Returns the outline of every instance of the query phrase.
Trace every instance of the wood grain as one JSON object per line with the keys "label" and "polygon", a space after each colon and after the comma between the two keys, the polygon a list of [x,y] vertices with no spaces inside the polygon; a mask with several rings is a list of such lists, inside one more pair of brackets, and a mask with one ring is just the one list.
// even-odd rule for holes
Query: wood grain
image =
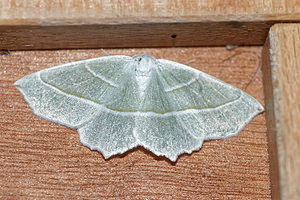
{"label": "wood grain", "polygon": [[246,0],[234,1],[228,1],[216,0],[212,1],[206,0],[189,0],[185,1],[177,0],[168,0],[164,1],[158,0],[125,0],[121,1],[107,0],[26,0],[21,1],[11,0],[0,0],[0,6],[1,10],[0,15],[0,24],[5,25],[28,25],[79,24],[119,24],[124,23],[129,24],[136,23],[138,24],[152,22],[172,22],[183,23],[188,22],[211,21],[215,22],[224,21],[242,21],[273,20],[292,20],[299,18],[300,8],[300,4],[298,0],[283,1],[281,0],[260,0],[250,2]]}
{"label": "wood grain", "polygon": [[[16,80],[30,73],[59,64],[105,55],[102,50],[61,50],[59,51],[13,51],[0,57],[0,192],[0,199],[63,199],[165,199],[265,199],[270,199],[270,181],[265,119],[264,114],[258,115],[238,136],[223,140],[214,140],[205,142],[201,150],[190,155],[183,154],[174,165],[166,159],[154,155],[140,147],[133,150],[121,156],[117,156],[105,161],[99,152],[92,151],[80,144],[76,131],[57,124],[41,119],[33,114],[21,95],[13,85]],[[145,52],[159,58],[164,58],[183,63],[189,62],[191,66],[201,70],[242,89],[246,87],[260,64],[261,47],[240,48],[229,51],[224,48],[178,48],[156,49],[123,49],[105,50],[110,54],[121,54],[132,55]],[[262,73],[260,72],[247,88],[246,92],[263,102]]]}
{"label": "wood grain", "polygon": [[270,26],[279,22],[300,22],[300,4],[298,0],[259,0],[255,1],[241,0],[237,1],[209,0],[190,0],[186,1],[176,0],[153,0],[126,0],[122,1],[104,0],[25,0],[21,1],[11,0],[0,0],[0,49],[39,49],[84,48],[154,47],[187,46],[202,46],[239,45],[262,45],[266,38]]}
{"label": "wood grain", "polygon": [[299,132],[300,128],[300,56],[300,24],[277,24],[271,28],[267,42],[264,48],[264,82],[265,87],[267,118],[270,151],[272,190],[272,196],[276,199],[285,199],[294,200],[299,199],[300,195],[300,136]]}

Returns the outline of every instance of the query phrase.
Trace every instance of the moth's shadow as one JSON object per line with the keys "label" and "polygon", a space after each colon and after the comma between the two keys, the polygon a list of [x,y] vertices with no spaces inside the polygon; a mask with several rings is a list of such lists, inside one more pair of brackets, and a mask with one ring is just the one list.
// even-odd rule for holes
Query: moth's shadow
{"label": "moth's shadow", "polygon": [[129,150],[122,154],[120,154],[114,155],[105,160],[109,161],[115,158],[123,158],[134,152],[139,151],[141,151],[148,156],[150,156],[156,160],[157,161],[164,161],[174,166],[175,166],[178,160],[183,155],[189,155],[185,153],[177,157],[179,158],[174,162],[173,162],[167,158],[163,156],[158,156],[153,153],[150,151],[146,149],[141,146],[138,146],[134,148]]}

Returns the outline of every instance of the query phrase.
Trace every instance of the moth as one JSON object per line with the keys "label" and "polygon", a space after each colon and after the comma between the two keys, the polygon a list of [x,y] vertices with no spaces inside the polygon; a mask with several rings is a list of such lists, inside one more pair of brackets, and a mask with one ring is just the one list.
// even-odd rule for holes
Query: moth
{"label": "moth", "polygon": [[221,139],[236,136],[251,120],[254,116],[263,111],[263,106],[256,100],[244,92],[209,75],[188,66],[164,59],[158,59],[146,54],[140,54],[132,57],[123,55],[109,56],[69,63],[40,71],[26,76],[14,83],[16,85],[35,114],[43,118],[78,130],[81,143],[91,149],[101,152],[105,159],[117,154],[121,154],[134,147],[141,146],[149,150],[158,156],[164,156],[174,162],[180,154],[189,153],[200,149],[204,140]]}

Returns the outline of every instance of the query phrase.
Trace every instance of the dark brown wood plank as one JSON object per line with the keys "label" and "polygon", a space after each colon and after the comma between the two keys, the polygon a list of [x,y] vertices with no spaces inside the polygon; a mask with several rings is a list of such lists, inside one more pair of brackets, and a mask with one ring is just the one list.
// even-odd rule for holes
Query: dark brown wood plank
{"label": "dark brown wood plank", "polygon": [[83,25],[61,26],[0,26],[0,41],[1,39],[0,49],[55,49],[78,48],[109,48],[116,47],[120,48],[129,47],[160,47],[193,46],[212,46],[229,45],[233,44],[238,45],[262,45],[264,42],[270,27],[274,22],[233,22],[195,23],[160,23],[109,25]]}
{"label": "dark brown wood plank", "polygon": [[[48,199],[52,198],[83,199],[227,199],[270,199],[270,179],[265,120],[264,113],[257,116],[238,136],[223,140],[206,141],[200,151],[182,155],[174,165],[165,159],[154,155],[142,148],[137,148],[121,156],[117,156],[105,161],[99,152],[92,151],[80,144],[76,131],[54,123],[41,119],[33,114],[21,95],[13,85],[16,80],[30,73],[56,65],[105,55],[102,50],[61,50],[59,51],[14,51],[0,57],[0,192],[0,198],[5,199]],[[223,48],[185,48],[139,49],[122,49],[106,50],[111,54],[121,54],[132,55],[145,52],[159,58],[164,58],[183,63],[191,62],[189,65],[210,74],[239,88],[244,89],[252,78],[260,64],[260,56],[262,48],[258,47],[235,48],[230,51]],[[260,71],[245,91],[263,103],[263,94],[262,73]]]}
{"label": "dark brown wood plank", "polygon": [[60,0],[25,0],[21,1],[9,0],[0,0],[0,49],[56,49],[79,48],[113,48],[136,47],[163,47],[186,46],[211,46],[234,45],[263,45],[269,29],[274,23],[285,22],[300,22],[300,3],[295,0],[284,1],[280,0],[239,1],[199,0],[180,1],[168,0],[163,1],[159,0],[126,0],[122,1],[104,0],[70,0],[66,1]]}

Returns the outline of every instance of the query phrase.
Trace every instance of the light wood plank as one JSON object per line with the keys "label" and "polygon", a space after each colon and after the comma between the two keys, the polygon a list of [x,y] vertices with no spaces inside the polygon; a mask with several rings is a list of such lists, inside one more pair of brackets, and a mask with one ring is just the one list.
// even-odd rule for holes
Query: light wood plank
{"label": "light wood plank", "polygon": [[44,25],[99,24],[130,24],[135,23],[139,24],[144,23],[162,23],[171,22],[176,23],[197,22],[212,21],[210,22],[231,21],[256,21],[279,20],[292,20],[299,19],[300,9],[300,4],[298,0],[291,0],[287,1],[277,0],[258,0],[254,1],[240,0],[229,1],[217,0],[212,1],[208,0],[189,0],[185,1],[179,0],[124,0],[122,1],[108,0],[25,0],[21,1],[13,0],[0,0],[0,25]]}
{"label": "light wood plank", "polygon": [[264,74],[265,98],[266,106],[270,153],[272,189],[272,197],[275,199],[281,199],[298,200],[300,196],[300,108],[300,24],[277,24],[271,28],[264,51]]}
{"label": "light wood plank", "polygon": [[186,1],[176,0],[153,0],[126,0],[122,1],[104,0],[25,0],[21,1],[13,0],[0,0],[0,49],[47,49],[72,48],[142,47],[190,46],[244,45],[262,45],[266,38],[270,26],[277,22],[300,22],[300,4],[298,0],[259,0],[255,1],[241,0],[230,1],[216,0],[190,0]]}

